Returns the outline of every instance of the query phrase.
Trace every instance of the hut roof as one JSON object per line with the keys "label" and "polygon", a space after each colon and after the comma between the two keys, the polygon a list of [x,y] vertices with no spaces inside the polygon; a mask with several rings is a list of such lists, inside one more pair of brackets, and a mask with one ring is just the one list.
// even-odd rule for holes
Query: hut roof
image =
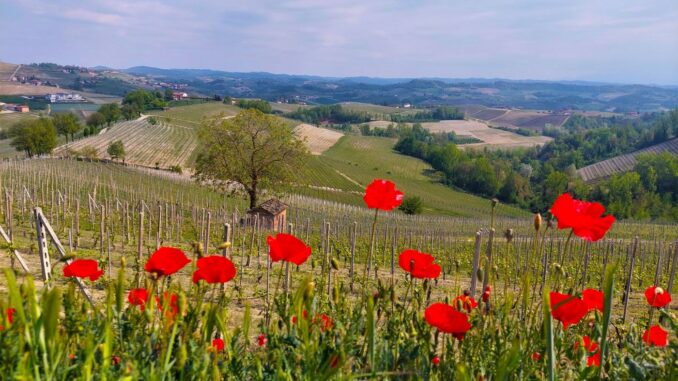
{"label": "hut roof", "polygon": [[268,200],[256,207],[248,211],[248,213],[261,212],[265,212],[272,215],[276,215],[287,209],[288,205],[274,198]]}

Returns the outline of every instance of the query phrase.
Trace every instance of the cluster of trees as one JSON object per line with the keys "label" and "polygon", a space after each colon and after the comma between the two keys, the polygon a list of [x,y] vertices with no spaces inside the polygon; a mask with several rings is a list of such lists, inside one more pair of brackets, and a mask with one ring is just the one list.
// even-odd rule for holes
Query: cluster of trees
{"label": "cluster of trees", "polygon": [[678,220],[678,157],[667,152],[656,154],[645,154],[637,156],[637,164],[634,171],[612,176],[609,180],[596,184],[590,191],[588,196],[604,202],[610,212],[618,218],[632,218],[637,219],[662,218],[670,220]]}
{"label": "cluster of trees", "polygon": [[619,155],[629,153],[648,146],[664,142],[678,135],[678,108],[670,112],[649,114],[635,120],[616,118],[589,118],[577,115],[572,116],[562,129],[546,129],[543,133],[556,139],[544,147],[539,156],[542,160],[551,161],[558,167],[564,168],[572,164],[578,168]]}
{"label": "cluster of trees", "polygon": [[366,124],[360,125],[360,131],[363,136],[375,136],[396,138],[405,137],[414,140],[419,140],[425,142],[434,142],[438,144],[453,143],[459,145],[483,142],[476,138],[468,136],[458,136],[454,131],[446,132],[433,133],[426,129],[419,123],[415,123],[411,126],[403,123],[389,124],[386,128],[378,127],[371,127]]}
{"label": "cluster of trees", "polygon": [[411,122],[433,122],[443,120],[460,120],[464,119],[464,112],[455,107],[447,106],[440,106],[430,110],[419,111],[415,114],[392,114],[390,117],[391,121],[400,123]]}
{"label": "cluster of trees", "polygon": [[18,151],[23,151],[29,158],[35,156],[50,154],[57,144],[57,130],[51,118],[42,117],[34,120],[23,120],[12,126],[9,131],[9,137],[13,139],[10,144]]}
{"label": "cluster of trees", "polygon": [[287,117],[307,123],[318,125],[325,123],[336,124],[343,124],[347,123],[352,124],[366,123],[372,120],[369,114],[365,112],[358,112],[346,110],[339,104],[333,105],[323,105],[304,109],[300,108],[290,113],[286,114]]}
{"label": "cluster of trees", "polygon": [[138,89],[128,93],[123,99],[121,110],[122,116],[127,120],[135,119],[141,114],[139,113],[149,110],[162,109],[167,106],[166,100],[172,100],[172,92],[170,89],[166,89],[164,93],[159,91],[152,92],[142,89]]}
{"label": "cluster of trees", "polygon": [[[272,107],[267,101],[259,99],[240,99],[236,101],[236,105],[241,108],[246,109],[255,109],[263,113],[270,114],[272,111]],[[229,102],[230,104],[230,99]]]}
{"label": "cluster of trees", "polygon": [[[441,181],[445,184],[487,197],[496,197],[502,201],[533,210],[546,210],[560,193],[568,191],[578,197],[605,202],[617,217],[626,218],[678,219],[676,208],[678,168],[675,157],[669,154],[641,156],[634,171],[610,178],[593,186],[585,184],[577,175],[576,170],[580,165],[612,157],[620,153],[614,143],[628,137],[629,141],[622,144],[626,147],[640,148],[647,141],[631,132],[625,134],[619,126],[602,126],[608,133],[596,132],[597,128],[572,128],[567,132],[559,135],[542,149],[534,148],[507,151],[497,150],[460,150],[453,144],[414,128],[408,133],[402,133],[395,148],[399,152],[426,160],[436,170]],[[678,130],[678,119],[674,111],[648,118],[641,123],[645,128],[632,128],[641,131],[640,136],[647,136],[648,131],[654,137],[658,130],[667,131],[663,139],[670,139]],[[619,135],[608,132],[617,131]]]}

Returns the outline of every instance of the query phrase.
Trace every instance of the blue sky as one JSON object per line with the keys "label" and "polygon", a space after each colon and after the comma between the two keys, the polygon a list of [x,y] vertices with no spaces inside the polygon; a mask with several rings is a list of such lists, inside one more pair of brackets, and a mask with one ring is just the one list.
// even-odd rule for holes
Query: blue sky
{"label": "blue sky", "polygon": [[0,60],[18,63],[49,62],[87,66],[103,65],[119,68],[142,65],[170,68],[206,68],[233,71],[265,71],[279,73],[337,76],[415,77],[496,77],[516,79],[591,80],[626,83],[678,84],[678,0],[578,0],[564,1],[546,0],[522,1],[473,0],[344,0],[251,1],[209,0],[4,0],[0,12]]}

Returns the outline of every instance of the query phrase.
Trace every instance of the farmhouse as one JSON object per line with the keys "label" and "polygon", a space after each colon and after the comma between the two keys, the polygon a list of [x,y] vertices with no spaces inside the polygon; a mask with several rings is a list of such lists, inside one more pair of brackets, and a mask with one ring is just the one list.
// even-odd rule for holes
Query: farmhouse
{"label": "farmhouse", "polygon": [[247,213],[251,221],[254,216],[258,216],[258,220],[261,228],[267,229],[271,229],[275,231],[283,231],[286,223],[286,210],[288,206],[279,200],[274,198],[273,198],[248,211]]}
{"label": "farmhouse", "polygon": [[79,102],[83,102],[86,100],[80,94],[72,93],[56,93],[54,94],[49,94],[45,96],[45,99],[52,103],[64,103]]}
{"label": "farmhouse", "polygon": [[188,94],[184,92],[172,92],[172,97],[174,101],[181,100],[187,98],[188,98]]}
{"label": "farmhouse", "polygon": [[2,107],[5,111],[12,111],[22,113],[26,113],[30,111],[29,106],[25,105],[9,104],[3,104]]}

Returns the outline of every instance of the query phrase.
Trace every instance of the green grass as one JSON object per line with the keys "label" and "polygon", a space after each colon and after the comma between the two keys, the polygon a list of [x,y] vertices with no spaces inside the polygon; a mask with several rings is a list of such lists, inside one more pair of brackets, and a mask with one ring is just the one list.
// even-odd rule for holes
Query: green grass
{"label": "green grass", "polygon": [[241,110],[235,106],[223,104],[222,102],[209,102],[207,103],[196,104],[185,106],[172,107],[168,110],[160,111],[152,111],[148,113],[167,119],[168,117],[171,123],[190,127],[198,126],[203,119],[218,115],[223,112],[227,116],[232,116],[237,114]]}
{"label": "green grass", "polygon": [[6,129],[19,122],[23,120],[38,118],[38,113],[34,112],[30,112],[28,113],[0,113],[0,131]]}
{"label": "green grass", "polygon": [[[383,178],[393,181],[407,195],[421,197],[424,202],[425,213],[450,215],[473,216],[487,212],[489,201],[482,198],[451,189],[437,182],[428,175],[432,168],[428,164],[418,159],[402,155],[393,151],[394,139],[374,137],[344,136],[338,143],[323,154],[310,160],[307,171],[303,174],[302,182],[315,187],[326,187],[344,190],[342,191],[313,189],[299,191],[318,197],[358,205],[362,203],[361,190],[375,178]],[[527,212],[508,206],[499,206],[499,214],[509,216],[528,216]]]}

